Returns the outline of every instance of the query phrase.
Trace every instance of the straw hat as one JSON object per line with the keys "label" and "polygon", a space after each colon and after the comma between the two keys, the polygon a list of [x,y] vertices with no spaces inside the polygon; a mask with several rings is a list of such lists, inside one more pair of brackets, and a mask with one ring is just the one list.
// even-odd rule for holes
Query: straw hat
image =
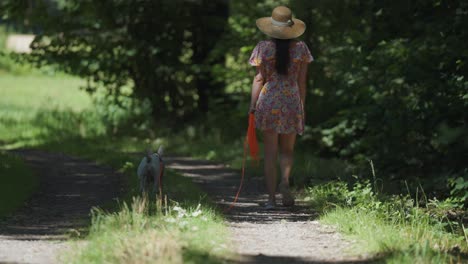
{"label": "straw hat", "polygon": [[262,32],[271,37],[279,39],[290,39],[298,37],[305,32],[306,26],[304,22],[298,19],[292,18],[292,13],[290,9],[284,6],[277,6],[272,12],[271,17],[266,17],[260,18],[256,20],[256,25]]}

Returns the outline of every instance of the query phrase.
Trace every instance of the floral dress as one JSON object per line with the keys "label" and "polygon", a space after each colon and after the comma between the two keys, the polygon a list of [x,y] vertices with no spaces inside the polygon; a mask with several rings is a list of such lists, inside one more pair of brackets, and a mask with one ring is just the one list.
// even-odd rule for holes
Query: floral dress
{"label": "floral dress", "polygon": [[303,41],[292,42],[290,48],[290,62],[288,66],[288,75],[278,75],[275,68],[275,43],[270,40],[265,41],[260,41],[254,49],[248,63],[253,66],[258,66],[261,73],[265,80],[265,83],[261,90],[256,106],[255,119],[256,127],[261,130],[273,130],[280,134],[296,133],[302,135],[304,128],[304,111],[302,102],[300,96],[298,82],[298,77],[301,63],[305,62],[309,63],[314,60],[307,46]]}

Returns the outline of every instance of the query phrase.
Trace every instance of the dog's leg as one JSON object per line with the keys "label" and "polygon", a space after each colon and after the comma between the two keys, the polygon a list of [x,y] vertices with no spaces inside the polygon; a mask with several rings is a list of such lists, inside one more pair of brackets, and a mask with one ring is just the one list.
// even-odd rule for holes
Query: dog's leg
{"label": "dog's leg", "polygon": [[146,156],[146,166],[144,176],[142,180],[143,184],[143,192],[148,192],[149,190],[149,184],[148,182],[151,178],[151,163],[152,159],[151,156],[151,152],[148,148]]}
{"label": "dog's leg", "polygon": [[161,193],[163,192],[163,181],[165,169],[165,166],[163,161],[161,161],[159,174],[158,177],[158,187]]}
{"label": "dog's leg", "polygon": [[145,188],[145,175],[142,175],[140,178],[140,193],[143,193]]}
{"label": "dog's leg", "polygon": [[154,181],[153,186],[153,190],[154,194],[158,194],[158,170],[153,169],[152,172],[152,176]]}

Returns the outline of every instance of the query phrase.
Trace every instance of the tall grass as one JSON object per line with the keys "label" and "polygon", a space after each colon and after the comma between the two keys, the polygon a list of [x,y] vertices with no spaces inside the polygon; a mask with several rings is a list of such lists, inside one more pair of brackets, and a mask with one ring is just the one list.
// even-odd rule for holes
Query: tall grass
{"label": "tall grass", "polygon": [[[321,218],[322,222],[336,226],[340,232],[348,235],[357,241],[355,248],[359,253],[370,252],[382,257],[385,263],[457,263],[462,260],[463,254],[468,254],[468,242],[465,235],[466,230],[461,224],[450,220],[443,215],[437,215],[429,206],[437,201],[420,204],[420,198],[413,198],[408,195],[400,195],[388,196],[376,193],[369,181],[359,181],[350,189],[345,182],[333,182],[309,188],[307,193],[306,198],[313,207],[323,213]],[[457,204],[451,207],[456,208]]]}
{"label": "tall grass", "polygon": [[151,200],[145,197],[135,198],[130,206],[123,202],[120,210],[114,213],[109,213],[99,209],[95,209],[92,214],[92,223],[86,246],[82,247],[78,244],[74,250],[64,257],[67,263],[217,263],[234,256],[227,245],[228,233],[221,219],[214,210],[201,204],[197,206],[181,205],[175,202],[169,202],[169,205],[161,200]]}

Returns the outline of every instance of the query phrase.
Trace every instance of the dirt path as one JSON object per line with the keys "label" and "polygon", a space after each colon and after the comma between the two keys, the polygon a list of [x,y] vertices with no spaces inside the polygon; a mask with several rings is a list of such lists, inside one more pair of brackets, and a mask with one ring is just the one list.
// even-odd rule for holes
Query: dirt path
{"label": "dirt path", "polygon": [[[40,178],[39,192],[34,195],[25,206],[8,219],[0,223],[0,263],[58,263],[57,256],[60,251],[68,248],[66,241],[68,234],[77,232],[88,224],[90,210],[92,206],[109,204],[118,196],[122,189],[120,176],[111,168],[61,154],[32,150],[23,150],[14,152],[23,157]],[[262,191],[263,183],[258,180],[246,180],[239,202],[227,215],[229,226],[233,235],[232,247],[239,253],[240,259],[234,261],[241,263],[366,263],[363,257],[350,255],[347,250],[351,243],[345,240],[331,228],[319,224],[313,211],[301,203],[292,208],[280,207],[273,211],[266,211],[258,204],[266,199]],[[239,183],[239,171],[230,169],[220,164],[186,158],[167,157],[166,161],[170,168],[176,169],[202,186],[207,193],[222,207],[227,207],[232,200]]]}
{"label": "dirt path", "polygon": [[121,178],[113,169],[84,160],[61,154],[34,150],[19,150],[13,152],[24,158],[25,162],[35,171],[40,180],[39,192],[33,195],[24,207],[14,214],[14,216],[0,222],[0,263],[58,263],[57,256],[60,251],[68,247],[65,239],[89,224],[89,212],[93,206],[110,204],[119,194],[121,190]]}
{"label": "dirt path", "polygon": [[[320,224],[316,219],[317,214],[303,204],[299,203],[292,208],[280,207],[273,211],[264,210],[259,204],[266,201],[266,197],[263,193],[263,182],[259,179],[251,179],[245,181],[239,201],[232,210],[227,213],[228,223],[233,236],[232,246],[240,254],[240,263],[369,263],[365,256],[354,256],[348,252],[352,242],[345,240],[331,228]],[[169,167],[177,170],[201,185],[204,190],[222,207],[226,208],[233,199],[238,187],[240,176],[239,171],[231,169],[219,164],[187,158],[166,158]]]}

